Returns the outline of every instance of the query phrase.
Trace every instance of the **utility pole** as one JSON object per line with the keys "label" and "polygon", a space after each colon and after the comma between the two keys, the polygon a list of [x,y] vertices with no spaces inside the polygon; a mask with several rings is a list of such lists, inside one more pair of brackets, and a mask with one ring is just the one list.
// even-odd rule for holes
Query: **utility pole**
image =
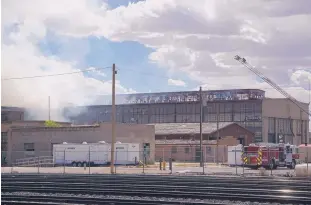
{"label": "utility pole", "polygon": [[50,107],[50,96],[48,96],[48,120],[50,121],[51,120]]}
{"label": "utility pole", "polygon": [[[308,107],[310,111],[311,101],[311,79],[309,79],[309,106]],[[310,135],[311,131],[310,129],[307,133],[307,136],[310,136],[308,137],[307,138],[307,141],[304,143],[308,144],[311,137],[311,133]],[[310,121],[309,119],[308,124],[309,126]]]}
{"label": "utility pole", "polygon": [[114,168],[115,158],[114,153],[115,155],[115,151],[116,135],[116,128],[115,130],[116,122],[116,114],[115,97],[115,76],[117,73],[115,66],[115,64],[113,64],[112,69],[112,107],[111,118],[112,132],[111,149],[111,163],[110,170],[111,174],[115,174]]}
{"label": "utility pole", "polygon": [[203,149],[202,145],[203,141],[202,143],[203,139],[202,129],[203,113],[203,105],[202,92],[202,88],[201,86],[199,91],[200,101],[200,167],[203,167],[204,166],[203,155]]}
{"label": "utility pole", "polygon": [[301,144],[302,144],[304,140],[303,137],[304,136],[303,129],[303,122],[302,115],[302,111],[300,108],[300,124],[301,138]]}
{"label": "utility pole", "polygon": [[217,117],[216,115],[217,119],[217,124],[216,122],[217,126],[217,133],[216,148],[216,162],[218,165],[218,153],[219,139],[219,104],[217,104],[217,109],[216,107],[217,111]]}

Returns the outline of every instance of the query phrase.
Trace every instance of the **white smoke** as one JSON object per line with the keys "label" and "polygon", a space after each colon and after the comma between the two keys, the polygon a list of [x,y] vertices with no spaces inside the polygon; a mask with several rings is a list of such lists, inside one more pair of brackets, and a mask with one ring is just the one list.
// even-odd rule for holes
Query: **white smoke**
{"label": "white smoke", "polygon": [[[22,1],[7,0],[2,2],[3,11],[2,20],[2,62],[1,69],[2,79],[21,77],[52,75],[62,73],[67,73],[79,71],[81,69],[87,69],[87,67],[78,67],[78,63],[71,61],[64,61],[55,56],[47,56],[42,53],[38,46],[38,42],[45,38],[47,31],[51,27],[45,22],[49,22],[56,18],[74,11],[72,9],[81,9],[86,2],[80,1],[76,5],[76,1],[72,2],[72,6],[65,9],[60,2],[53,1],[47,13],[43,10],[48,6],[42,1],[20,2]],[[63,108],[67,106],[87,105],[92,104],[95,100],[97,95],[111,94],[111,81],[100,81],[90,77],[86,77],[83,72],[67,75],[61,75],[50,77],[44,77],[6,80],[1,80],[1,98],[3,106],[13,106],[26,108],[28,119],[35,120],[44,120],[48,119],[49,113],[49,95],[50,97],[50,115],[52,120],[62,121],[66,120],[63,115]],[[83,57],[89,52],[84,49],[79,49],[73,48],[68,51],[68,55]],[[122,86],[117,81],[116,90],[119,93],[126,93],[130,91]],[[97,77],[102,76],[109,72],[111,68],[101,70],[100,74],[96,73]],[[70,114],[75,115],[85,111],[84,109],[73,109]]]}

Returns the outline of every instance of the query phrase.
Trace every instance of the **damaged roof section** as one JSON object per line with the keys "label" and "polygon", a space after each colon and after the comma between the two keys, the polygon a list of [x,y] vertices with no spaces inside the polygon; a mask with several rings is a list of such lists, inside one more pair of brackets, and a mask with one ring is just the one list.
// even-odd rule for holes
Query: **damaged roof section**
{"label": "damaged roof section", "polygon": [[[157,135],[161,135],[180,134],[196,134],[200,133],[200,124],[198,123],[162,123],[160,124],[154,124],[155,128],[155,134]],[[210,134],[216,131],[217,131],[217,123],[202,123],[202,133],[205,134]],[[227,122],[220,122],[218,126],[218,130],[224,128],[228,126],[237,123]]]}

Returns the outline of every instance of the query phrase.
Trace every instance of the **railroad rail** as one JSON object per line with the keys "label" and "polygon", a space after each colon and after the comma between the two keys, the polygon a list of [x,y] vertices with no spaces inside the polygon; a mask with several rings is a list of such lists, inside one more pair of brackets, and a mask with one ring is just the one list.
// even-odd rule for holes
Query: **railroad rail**
{"label": "railroad rail", "polygon": [[[192,176],[168,176],[146,175],[20,175],[4,174],[1,179],[2,183],[2,200],[7,204],[19,204],[32,202],[43,203],[50,202],[57,203],[61,199],[66,202],[70,203],[91,204],[125,204],[226,204],[221,201],[227,200],[229,204],[235,204],[231,202],[258,202],[298,204],[311,204],[311,180],[290,180],[282,178],[262,178],[258,177],[254,178],[224,177]],[[92,197],[81,196],[82,193]],[[159,201],[160,197],[164,200]],[[108,198],[104,196],[112,196]]]}

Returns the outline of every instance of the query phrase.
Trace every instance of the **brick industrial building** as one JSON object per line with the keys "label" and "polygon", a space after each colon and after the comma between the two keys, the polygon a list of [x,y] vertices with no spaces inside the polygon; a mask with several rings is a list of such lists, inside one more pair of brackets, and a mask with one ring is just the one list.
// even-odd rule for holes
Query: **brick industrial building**
{"label": "brick industrial building", "polygon": [[[21,126],[11,127],[8,131],[7,162],[9,165],[19,159],[43,156],[53,156],[53,144],[57,144],[65,142],[70,143],[80,143],[85,142],[92,143],[96,143],[100,141],[104,141],[111,144],[111,123],[102,123],[98,125],[78,126],[46,127],[33,127],[28,126],[28,127]],[[155,143],[155,131],[153,125],[121,124],[116,124],[116,133],[117,141],[125,143],[139,143],[142,151],[146,146],[148,150],[147,157],[149,161],[154,161]]]}
{"label": "brick industrial building", "polygon": [[[278,99],[266,98],[264,91],[256,89],[243,89],[239,90],[228,90],[202,91],[203,117],[203,123],[228,122],[233,122],[243,126],[255,134],[254,142],[270,142],[275,143],[280,141],[280,140],[298,145],[306,142],[309,126],[309,118],[307,114],[303,112],[293,103],[287,99]],[[153,124],[166,123],[198,123],[200,120],[200,103],[198,90],[189,92],[152,93],[117,95],[117,111],[116,116],[118,122],[123,123]],[[85,111],[77,116],[71,116],[69,110],[74,108],[67,109],[65,113],[74,123],[81,124],[88,124],[100,121],[103,122],[109,122],[111,118],[111,107],[104,96],[98,99],[97,105],[84,107]],[[297,102],[306,110],[308,110],[308,103]],[[81,109],[81,107],[75,109]]]}
{"label": "brick industrial building", "polygon": [[[81,143],[85,141],[91,143],[102,141],[110,142],[111,138],[111,123],[102,123],[99,125],[77,126],[72,126],[71,123],[61,122],[57,122],[63,127],[55,128],[51,128],[45,127],[44,121],[27,121],[16,119],[18,121],[2,121],[2,157],[6,158],[2,161],[10,165],[13,162],[20,159],[30,158],[38,156],[52,156],[52,148],[53,144],[62,142]],[[169,158],[172,154],[175,160],[184,161],[197,161],[197,153],[200,148],[194,143],[199,141],[199,123],[160,123],[151,125],[133,124],[117,124],[117,141],[126,142],[134,142],[141,143],[141,145],[148,144],[150,148],[150,156],[147,158],[152,161],[161,157]],[[218,124],[219,131],[217,131],[217,123],[202,123],[203,143],[207,144],[218,138],[220,147],[224,141],[228,145],[233,145],[241,143],[249,144],[254,138],[254,134],[243,127],[235,123],[226,123],[222,122]],[[202,150],[207,153],[205,160],[209,160],[211,158],[205,145]],[[178,139],[185,143],[181,146],[172,139]],[[190,143],[192,147],[188,153],[185,146]],[[228,136],[232,137],[231,141],[223,140]],[[219,156],[222,158],[224,149],[221,149]],[[158,145],[156,145],[155,137],[157,139]],[[177,152],[174,151],[177,145]],[[163,149],[166,154],[163,156]],[[158,150],[161,150],[160,154]]]}
{"label": "brick industrial building", "polygon": [[[171,123],[167,124],[163,124],[155,124],[156,138],[156,151],[155,156],[157,161],[161,158],[167,160],[169,157],[176,161],[189,162],[199,161],[201,152],[200,149],[200,138],[199,123]],[[202,139],[203,137],[202,146],[203,158],[205,162],[225,162],[227,159],[228,146],[234,146],[240,144],[248,145],[254,140],[254,134],[245,128],[235,123],[220,123],[217,130],[217,123],[203,123],[202,128]]]}
{"label": "brick industrial building", "polygon": [[[202,95],[203,113],[203,131],[212,125],[214,131],[203,133],[204,140],[215,140],[218,135],[215,131],[218,122],[220,130],[226,125],[234,123],[233,127],[239,126],[244,133],[240,133],[236,130],[219,136],[219,140],[232,136],[236,142],[247,144],[251,142],[277,142],[281,140],[298,145],[304,143],[307,138],[309,119],[307,114],[303,112],[294,104],[287,99],[273,99],[265,97],[265,92],[261,90],[243,89],[245,90],[231,90],[203,91]],[[117,103],[116,118],[120,126],[136,127],[136,139],[138,143],[143,139],[150,140],[149,135],[154,136],[153,142],[149,142],[151,147],[158,141],[157,149],[163,149],[161,141],[166,140],[166,149],[171,148],[168,152],[173,153],[178,143],[174,145],[171,140],[182,140],[189,144],[189,140],[197,141],[199,133],[200,107],[199,93],[195,91],[189,92],[157,93],[117,95]],[[13,151],[25,153],[15,158],[28,156],[31,152],[27,151],[25,143],[38,143],[34,148],[41,152],[51,150],[51,143],[46,136],[57,134],[55,139],[59,139],[56,143],[60,143],[64,141],[77,142],[85,141],[89,142],[106,141],[103,136],[108,138],[110,132],[103,130],[102,126],[94,128],[73,128],[67,123],[62,126],[68,128],[36,128],[44,126],[44,122],[31,122],[23,121],[23,109],[4,107],[2,111],[2,156],[9,158]],[[75,124],[92,124],[100,122],[110,123],[111,119],[111,105],[94,105],[83,108],[84,112],[74,116],[69,114],[68,109],[63,113]],[[144,123],[154,127],[153,133],[145,136],[139,134],[139,129],[143,129]],[[128,132],[124,127],[124,135],[120,141],[128,142]],[[191,157],[196,159],[197,146],[192,146],[193,150]],[[14,137],[11,142],[21,143],[15,147],[8,142],[10,136]],[[188,148],[179,148],[175,155],[180,152],[187,153]],[[190,127],[193,131],[186,134],[180,132]],[[298,102],[304,109],[308,111],[308,104]],[[164,131],[173,126],[175,131],[170,133]],[[47,140],[47,146],[39,140]],[[95,133],[88,130],[97,130]],[[80,108],[69,108],[75,110]],[[242,127],[248,129],[243,131]],[[11,145],[12,149],[8,154]]]}

